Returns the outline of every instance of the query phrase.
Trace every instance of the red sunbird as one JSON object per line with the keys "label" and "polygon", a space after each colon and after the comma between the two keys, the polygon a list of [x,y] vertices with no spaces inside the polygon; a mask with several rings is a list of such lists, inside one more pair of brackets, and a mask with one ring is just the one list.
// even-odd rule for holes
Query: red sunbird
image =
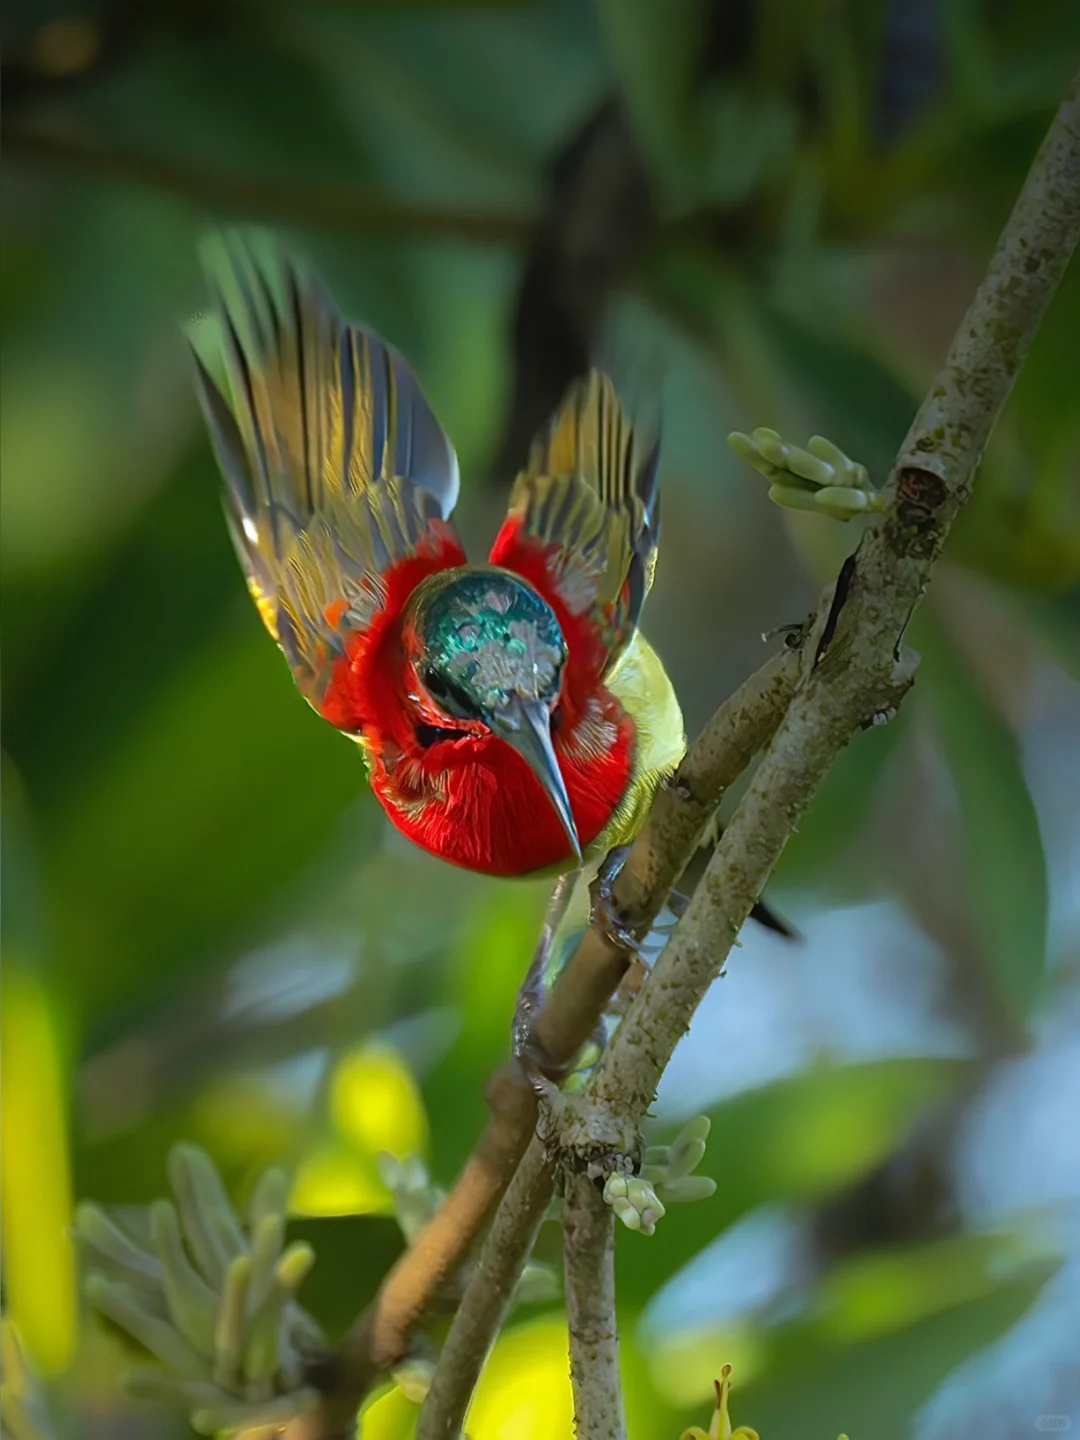
{"label": "red sunbird", "polygon": [[289,662],[299,689],[317,712],[360,745],[376,796],[396,828],[431,853],[471,870],[501,876],[566,872],[634,838],[660,781],[676,767],[686,748],[680,707],[663,665],[636,626],[653,577],[659,532],[658,451],[630,421],[608,376],[595,369],[572,384],[514,482],[507,516],[484,563],[469,563],[450,517],[460,485],[456,455],[404,360],[366,328],[346,322],[313,273],[279,258],[265,267],[243,245],[227,249],[228,298],[210,270],[231,404],[196,354],[199,395],[224,479],[229,528],[259,614]]}
{"label": "red sunbird", "polygon": [[223,476],[230,530],[259,613],[284,653],[303,695],[322,716],[359,743],[376,796],[396,827],[431,853],[472,870],[505,877],[568,869],[633,837],[661,778],[676,766],[685,748],[682,719],[672,684],[636,624],[654,569],[658,531],[657,446],[644,447],[606,376],[595,370],[572,386],[514,484],[509,511],[485,563],[469,563],[450,517],[459,487],[455,454],[403,359],[366,329],[345,322],[321,282],[297,265],[262,266],[242,250],[232,258],[230,296],[215,295],[232,404],[197,357],[198,390]]}

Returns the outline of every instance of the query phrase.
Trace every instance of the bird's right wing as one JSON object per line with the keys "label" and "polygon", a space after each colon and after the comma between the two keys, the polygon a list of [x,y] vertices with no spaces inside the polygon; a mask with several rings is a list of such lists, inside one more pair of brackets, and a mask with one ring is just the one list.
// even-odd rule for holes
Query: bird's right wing
{"label": "bird's right wing", "polygon": [[346,656],[346,643],[401,607],[426,575],[464,563],[464,552],[449,517],[459,489],[457,459],[406,363],[371,332],[345,322],[319,280],[281,258],[262,264],[245,241],[222,240],[208,263],[232,403],[196,354],[197,389],[225,482],[226,508],[233,540],[260,614],[288,660],[302,694],[321,713],[334,662]]}

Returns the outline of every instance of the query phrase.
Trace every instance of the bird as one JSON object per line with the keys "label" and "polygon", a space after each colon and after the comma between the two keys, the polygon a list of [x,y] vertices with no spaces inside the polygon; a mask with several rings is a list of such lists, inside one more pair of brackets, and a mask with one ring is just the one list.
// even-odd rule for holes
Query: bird
{"label": "bird", "polygon": [[637,625],[652,580],[659,536],[658,440],[643,441],[606,373],[596,368],[575,380],[533,445],[511,489],[508,512],[485,561],[469,563],[451,516],[460,484],[456,455],[404,359],[366,327],[346,321],[316,273],[281,254],[269,264],[240,242],[228,243],[228,265],[208,268],[225,377],[223,387],[195,350],[196,388],[222,476],[228,526],[255,605],[309,705],[360,747],[374,793],[395,828],[424,849],[467,870],[508,877],[569,872],[631,839],[645,819],[654,792],[686,750],[682,715],[672,681]]}
{"label": "bird", "polygon": [[[257,611],[287,660],[299,690],[316,712],[359,746],[375,796],[396,829],[434,856],[471,871],[500,877],[559,876],[531,974],[535,993],[551,980],[556,930],[580,924],[581,874],[605,886],[647,817],[655,791],[679,765],[687,747],[680,704],[662,661],[639,629],[640,613],[654,577],[660,531],[658,436],[633,423],[609,375],[595,367],[572,381],[553,416],[536,437],[511,489],[508,512],[485,561],[469,563],[451,516],[461,483],[456,455],[404,358],[368,328],[345,320],[319,276],[272,247],[269,260],[235,235],[220,238],[207,267],[225,376],[223,389],[194,347],[196,389],[223,479],[227,525]],[[761,901],[752,917],[787,938],[794,932]],[[674,916],[686,902],[672,893]]]}

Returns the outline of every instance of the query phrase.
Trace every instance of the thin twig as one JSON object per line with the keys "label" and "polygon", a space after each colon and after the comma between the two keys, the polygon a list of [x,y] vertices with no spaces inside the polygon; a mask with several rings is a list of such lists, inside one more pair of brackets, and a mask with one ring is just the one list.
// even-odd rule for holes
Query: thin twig
{"label": "thin twig", "polygon": [[371,1357],[377,1368],[386,1368],[403,1354],[411,1330],[438,1290],[453,1277],[510,1182],[536,1124],[536,1096],[514,1067],[508,1065],[497,1072],[485,1089],[492,1117],[447,1199],[387,1279],[380,1296],[371,1341]]}
{"label": "thin twig", "polygon": [[418,1423],[415,1440],[458,1440],[476,1379],[508,1309],[518,1277],[528,1258],[552,1196],[552,1172],[542,1140],[534,1137],[509,1185],[484,1244],[477,1268],[456,1314],[444,1346],[435,1377]]}
{"label": "thin twig", "polygon": [[580,1172],[566,1177],[563,1237],[566,1284],[566,1303],[570,1344],[570,1370],[573,1389],[576,1440],[625,1440],[626,1430],[619,1370],[619,1355],[615,1295],[614,1244],[614,1216],[594,1182]]}
{"label": "thin twig", "polygon": [[264,179],[241,173],[227,174],[190,163],[181,157],[149,153],[115,141],[106,143],[70,126],[31,124],[24,121],[9,128],[4,140],[7,157],[84,171],[189,198],[211,210],[262,221],[374,234],[411,235],[427,239],[449,239],[498,248],[518,248],[529,241],[536,223],[530,215],[454,211],[409,204],[348,185],[317,183],[296,177]]}
{"label": "thin twig", "polygon": [[[659,1079],[701,999],[724,965],[740,929],[796,823],[819,784],[861,721],[875,709],[897,705],[909,679],[903,675],[875,677],[872,688],[865,684],[825,710],[821,681],[813,682],[794,701],[786,719],[758,769],[749,790],[731,820],[678,929],[654,967],[597,1068],[589,1088],[590,1098],[619,1118],[612,1121],[612,1133],[625,1134],[628,1116],[637,1124],[652,1101]],[[608,1128],[593,1117],[589,1122],[590,1144],[599,1143]]]}

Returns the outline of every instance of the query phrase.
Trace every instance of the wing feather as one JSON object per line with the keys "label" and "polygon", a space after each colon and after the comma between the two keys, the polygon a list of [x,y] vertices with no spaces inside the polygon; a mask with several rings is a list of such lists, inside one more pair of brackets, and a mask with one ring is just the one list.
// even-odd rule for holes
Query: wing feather
{"label": "wing feather", "polygon": [[344,653],[348,634],[368,628],[386,604],[388,572],[410,560],[418,583],[425,573],[463,563],[465,556],[449,518],[458,492],[457,458],[403,358],[366,329],[345,323],[318,278],[277,256],[267,265],[244,240],[217,241],[207,261],[219,324],[229,399],[196,354],[196,386],[225,484],[225,504],[230,532],[261,617],[285,654],[305,697],[319,709],[334,660]]}
{"label": "wing feather", "polygon": [[517,570],[539,548],[544,554],[549,585],[568,612],[591,622],[603,647],[605,671],[610,671],[634,636],[644,598],[652,582],[659,536],[658,443],[646,446],[623,408],[610,379],[597,369],[573,384],[547,427],[534,441],[526,468],[518,476],[511,495],[510,512],[490,554],[492,562]]}

